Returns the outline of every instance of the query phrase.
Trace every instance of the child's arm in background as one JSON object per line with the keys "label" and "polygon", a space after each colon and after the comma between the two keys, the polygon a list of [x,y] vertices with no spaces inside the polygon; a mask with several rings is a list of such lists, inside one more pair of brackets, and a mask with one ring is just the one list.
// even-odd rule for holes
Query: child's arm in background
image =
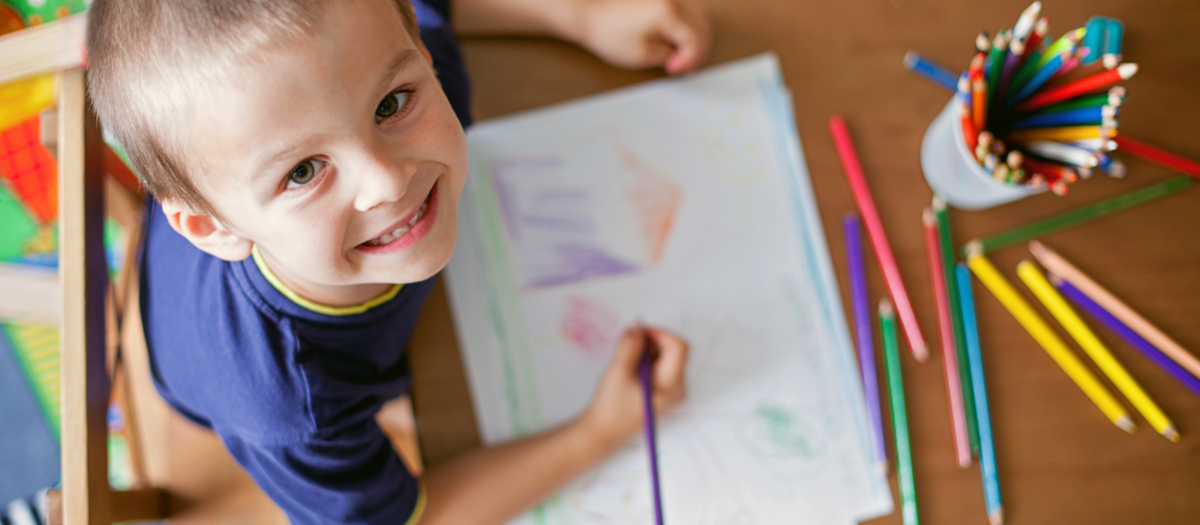
{"label": "child's arm in background", "polygon": [[694,70],[707,55],[711,41],[709,21],[703,8],[694,0],[454,0],[452,14],[456,29],[462,34],[537,34],[554,36],[581,45],[609,63],[622,68],[641,69],[662,66],[668,73],[675,74]]}
{"label": "child's arm in background", "polygon": [[[499,446],[474,450],[428,471],[422,480],[427,492],[427,505],[421,525],[451,524],[460,525],[501,523],[521,513],[549,496],[563,485],[597,464],[619,448],[640,429],[643,423],[641,386],[637,373],[644,346],[643,332],[635,328],[624,332],[591,404],[582,416],[558,428]],[[685,396],[684,374],[688,351],[687,344],[674,335],[655,329],[645,329],[660,351],[653,367],[653,400],[656,416],[680,404]]]}

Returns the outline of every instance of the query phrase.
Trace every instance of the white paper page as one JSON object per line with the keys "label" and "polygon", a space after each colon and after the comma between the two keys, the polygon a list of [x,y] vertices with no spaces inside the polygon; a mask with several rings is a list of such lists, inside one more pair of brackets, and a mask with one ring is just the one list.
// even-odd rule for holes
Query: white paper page
{"label": "white paper page", "polygon": [[[846,523],[891,511],[886,479],[870,467],[865,410],[828,254],[775,56],[763,55],[680,79],[655,82],[559,106],[477,125],[468,135],[472,169],[460,208],[459,241],[448,271],[451,299],[480,426],[486,443],[501,442],[567,421],[587,406],[619,332],[637,317],[683,334],[691,344],[688,402],[659,420],[660,467],[666,519],[673,523],[705,524]],[[640,438],[516,523],[652,523],[645,444]]]}

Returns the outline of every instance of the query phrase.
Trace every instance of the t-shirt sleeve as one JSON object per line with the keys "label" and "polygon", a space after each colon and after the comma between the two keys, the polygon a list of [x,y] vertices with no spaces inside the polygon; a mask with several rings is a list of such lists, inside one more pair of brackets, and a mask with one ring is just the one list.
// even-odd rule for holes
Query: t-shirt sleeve
{"label": "t-shirt sleeve", "polygon": [[295,443],[277,444],[254,443],[234,435],[221,435],[226,446],[234,457],[261,487],[287,514],[293,525],[337,525],[416,524],[424,510],[425,496],[419,483],[408,471],[382,431],[372,421],[371,428],[356,432],[346,432],[334,437],[314,438]]}

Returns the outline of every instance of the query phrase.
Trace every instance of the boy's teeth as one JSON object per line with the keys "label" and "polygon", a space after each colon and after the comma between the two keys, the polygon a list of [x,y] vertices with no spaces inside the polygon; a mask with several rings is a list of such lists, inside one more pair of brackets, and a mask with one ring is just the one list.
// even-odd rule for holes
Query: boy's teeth
{"label": "boy's teeth", "polygon": [[375,246],[387,244],[406,233],[421,219],[428,206],[428,202],[424,202],[409,223],[379,237],[364,243],[369,246]]}

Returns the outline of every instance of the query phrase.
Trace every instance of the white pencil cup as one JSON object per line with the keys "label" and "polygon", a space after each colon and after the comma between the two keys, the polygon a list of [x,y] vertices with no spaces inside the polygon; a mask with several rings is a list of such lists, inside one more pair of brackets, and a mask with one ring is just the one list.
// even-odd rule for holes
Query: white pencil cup
{"label": "white pencil cup", "polygon": [[951,101],[929,126],[923,140],[921,150],[921,163],[925,178],[933,191],[943,197],[949,205],[955,208],[969,210],[983,209],[1013,201],[1044,191],[1024,185],[1017,185],[996,181],[975,159],[974,152],[968,151],[963,134],[957,108],[959,104],[957,97],[952,97]]}

